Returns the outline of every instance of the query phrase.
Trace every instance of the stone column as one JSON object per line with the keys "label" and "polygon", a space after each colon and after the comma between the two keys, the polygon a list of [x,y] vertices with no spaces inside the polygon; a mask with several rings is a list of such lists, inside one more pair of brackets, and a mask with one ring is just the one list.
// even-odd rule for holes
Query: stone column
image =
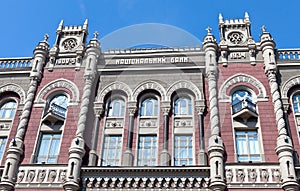
{"label": "stone column", "polygon": [[260,38],[261,47],[263,55],[264,61],[265,73],[268,78],[272,99],[276,121],[278,134],[277,141],[277,146],[275,150],[277,154],[280,165],[282,184],[282,188],[289,191],[298,190],[298,186],[293,158],[293,154],[294,150],[291,139],[288,134],[285,121],[284,116],[283,106],[280,93],[279,88],[276,77],[277,73],[277,67],[274,50],[275,46],[273,39],[269,33],[265,31],[265,27],[262,27],[263,33]]}
{"label": "stone column", "polygon": [[128,103],[129,119],[129,124],[127,134],[128,135],[127,138],[126,150],[123,157],[123,166],[133,166],[134,157],[132,153],[132,143],[134,128],[134,122],[135,114],[137,109],[136,104],[136,102],[130,102]]}
{"label": "stone column", "polygon": [[218,72],[218,68],[216,60],[217,55],[216,52],[218,47],[216,41],[214,37],[210,32],[211,28],[208,28],[208,33],[204,39],[203,46],[205,53],[206,70],[206,74],[208,79],[209,99],[209,107],[210,119],[211,135],[209,139],[209,144],[208,151],[210,163],[210,175],[211,181],[209,186],[212,190],[219,191],[224,190],[226,186],[224,179],[224,160],[223,155],[225,151],[223,144],[222,138],[220,136],[220,120],[219,115],[217,87]]}
{"label": "stone column", "polygon": [[197,105],[197,102],[196,104],[196,109],[198,113],[198,123],[199,135],[200,147],[198,155],[198,164],[201,165],[207,165],[207,157],[205,152],[204,135],[203,118],[203,113],[205,108],[204,104],[203,106]]}
{"label": "stone column", "polygon": [[41,81],[43,69],[48,53],[49,49],[49,45],[47,41],[49,35],[45,35],[44,41],[40,42],[37,46],[34,51],[34,57],[32,61],[32,67],[30,75],[30,80],[31,78],[29,89],[28,89],[24,107],[20,118],[16,133],[15,138],[13,138],[9,145],[7,152],[6,161],[4,167],[4,169],[1,180],[0,187],[1,190],[13,190],[14,188],[17,177],[18,169],[21,162],[20,159],[24,152],[24,141],[23,143],[25,132],[26,132],[29,119],[35,96],[39,82]]}
{"label": "stone column", "polygon": [[163,120],[164,120],[163,133],[163,149],[161,153],[160,154],[160,165],[163,166],[170,166],[171,159],[171,155],[170,155],[168,150],[169,132],[169,121],[170,103],[168,102],[162,102]]}
{"label": "stone column", "polygon": [[65,190],[75,191],[79,189],[80,174],[82,159],[85,153],[84,145],[85,147],[84,135],[86,127],[86,123],[92,89],[95,80],[96,72],[97,74],[96,68],[99,56],[100,56],[100,44],[97,38],[97,33],[95,33],[95,36],[89,43],[86,50],[85,67],[84,79],[85,81],[81,102],[79,118],[77,128],[76,136],[72,141],[71,146],[69,150],[69,159],[66,180],[63,186]]}
{"label": "stone column", "polygon": [[96,166],[97,164],[98,155],[97,154],[98,137],[100,126],[101,116],[104,110],[103,107],[103,106],[101,103],[98,107],[97,105],[96,107],[97,103],[95,103],[95,108],[94,106],[95,113],[95,117],[93,133],[91,149],[89,155],[89,161],[88,166]]}

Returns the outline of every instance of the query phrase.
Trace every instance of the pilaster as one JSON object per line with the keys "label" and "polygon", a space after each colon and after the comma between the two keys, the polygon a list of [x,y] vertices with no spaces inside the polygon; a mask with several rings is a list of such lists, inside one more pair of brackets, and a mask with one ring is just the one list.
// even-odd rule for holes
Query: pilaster
{"label": "pilaster", "polygon": [[24,152],[24,142],[23,142],[27,127],[34,99],[39,82],[41,81],[43,70],[47,56],[48,56],[49,45],[47,41],[49,35],[45,35],[45,39],[38,44],[34,51],[34,57],[32,63],[32,67],[30,75],[30,79],[31,79],[29,88],[27,92],[27,96],[20,119],[15,137],[11,141],[8,148],[7,153],[6,159],[4,167],[4,171],[1,178],[0,187],[1,190],[13,190],[15,184],[20,163],[21,163],[21,158]]}
{"label": "pilaster", "polygon": [[217,85],[218,75],[218,68],[216,60],[217,54],[217,45],[215,37],[210,33],[211,29],[207,28],[208,33],[204,39],[203,46],[205,53],[206,74],[208,79],[209,99],[210,124],[211,130],[211,135],[209,141],[208,151],[210,163],[210,173],[211,179],[209,187],[213,190],[220,191],[225,189],[226,185],[224,179],[224,162],[223,154],[225,150],[224,149],[222,138],[220,136],[220,123],[218,103]]}
{"label": "pilaster", "polygon": [[287,132],[287,128],[286,123],[284,117],[283,103],[282,102],[278,84],[277,81],[277,66],[275,58],[275,51],[274,53],[275,43],[271,35],[267,32],[265,27],[262,28],[263,33],[260,38],[260,44],[263,54],[264,61],[265,73],[268,78],[272,99],[276,121],[278,134],[277,141],[277,146],[275,150],[277,154],[280,165],[281,176],[282,182],[282,189],[291,191],[294,190],[298,190],[299,186],[297,182],[294,163],[293,158],[293,153],[294,151],[291,139]]}
{"label": "pilaster", "polygon": [[85,144],[84,135],[85,134],[87,117],[92,89],[95,79],[97,73],[96,68],[100,54],[100,44],[97,39],[98,33],[94,33],[94,38],[90,40],[86,50],[85,65],[85,69],[84,78],[85,82],[81,102],[79,118],[78,122],[76,135],[71,144],[69,151],[69,159],[66,180],[63,186],[65,190],[79,190],[80,171],[81,167],[82,159],[85,153],[85,149],[84,148]]}

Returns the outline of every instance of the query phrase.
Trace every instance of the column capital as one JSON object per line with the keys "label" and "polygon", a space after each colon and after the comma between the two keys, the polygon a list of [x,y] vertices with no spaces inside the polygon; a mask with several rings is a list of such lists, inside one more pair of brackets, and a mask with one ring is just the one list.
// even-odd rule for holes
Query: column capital
{"label": "column capital", "polygon": [[199,115],[203,115],[204,112],[206,107],[205,104],[204,100],[196,100],[195,107],[198,114]]}
{"label": "column capital", "polygon": [[129,102],[128,103],[128,111],[130,116],[132,116],[136,113],[137,109],[137,102],[133,101]]}
{"label": "column capital", "polygon": [[96,116],[99,117],[103,114],[104,110],[105,110],[103,106],[105,105],[103,103],[95,102],[94,103],[94,111]]}
{"label": "column capital", "polygon": [[168,115],[170,111],[171,107],[171,105],[170,101],[165,101],[161,102],[161,109],[163,113],[163,115]]}

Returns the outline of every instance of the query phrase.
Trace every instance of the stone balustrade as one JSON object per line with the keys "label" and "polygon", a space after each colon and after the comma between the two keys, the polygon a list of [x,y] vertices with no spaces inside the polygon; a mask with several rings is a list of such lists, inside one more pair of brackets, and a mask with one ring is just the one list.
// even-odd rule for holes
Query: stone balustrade
{"label": "stone balustrade", "polygon": [[0,58],[0,69],[15,68],[27,68],[31,67],[31,62],[32,58],[30,57],[25,57],[23,58]]}
{"label": "stone balustrade", "polygon": [[278,49],[277,52],[277,56],[279,60],[300,60],[300,49]]}
{"label": "stone balustrade", "polygon": [[17,177],[16,188],[48,188],[54,189],[55,188],[62,188],[63,182],[65,179],[67,169],[67,165],[60,165],[56,164],[54,165],[46,164],[48,165],[42,164],[36,164],[32,165],[28,165],[24,166],[24,165],[20,166],[19,171]]}

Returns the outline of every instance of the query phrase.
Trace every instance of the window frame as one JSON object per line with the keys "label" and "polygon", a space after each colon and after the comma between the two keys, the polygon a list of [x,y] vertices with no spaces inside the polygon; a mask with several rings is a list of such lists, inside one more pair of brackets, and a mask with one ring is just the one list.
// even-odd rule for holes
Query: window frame
{"label": "window frame", "polygon": [[[123,135],[121,134],[104,134],[103,136],[103,140],[101,152],[100,158],[101,157],[99,161],[101,167],[102,166],[121,166],[122,162],[122,152],[123,140],[124,142],[123,138]],[[104,165],[103,162],[104,155],[105,149],[105,142],[106,144],[105,139],[107,137],[119,137],[120,139],[120,144],[117,144],[120,146],[119,149],[116,149],[113,150],[117,150],[118,153],[118,150],[119,150],[119,158],[118,160],[119,164],[117,165]],[[110,150],[111,149],[107,149],[109,153]],[[115,161],[116,157],[114,160]]]}
{"label": "window frame", "polygon": [[16,106],[15,105],[15,109],[13,117],[9,118],[0,118],[0,120],[10,121],[14,121],[14,119],[18,110],[18,106],[19,106],[18,100],[15,99],[11,97],[9,97],[2,99],[0,102],[0,111],[2,107],[6,104],[10,102],[15,102]]}
{"label": "window frame", "polygon": [[[192,134],[174,134],[173,139],[173,152],[172,150],[173,156],[173,166],[189,166],[195,165],[195,148],[194,133]],[[176,158],[176,137],[190,137],[190,138],[192,142],[191,144],[191,164],[178,164],[176,165],[176,161],[181,161],[179,160],[175,160]],[[190,158],[184,158],[186,159],[190,159]],[[188,147],[190,148],[189,144]],[[189,153],[189,149],[188,152],[186,153]],[[177,158],[179,158],[178,156]]]}
{"label": "window frame", "polygon": [[[157,166],[158,164],[158,160],[157,160],[159,155],[158,154],[158,140],[159,142],[158,135],[156,134],[139,134],[137,138],[137,147],[136,151],[137,149],[136,160],[136,166]],[[154,156],[155,154],[154,158],[151,158],[152,160],[155,159],[154,164],[142,165],[139,164],[140,159],[139,155],[140,157],[140,151],[143,151],[144,154],[145,149],[140,150],[140,138],[142,137],[150,137],[155,138],[155,147],[154,149],[150,149],[150,150],[154,150]],[[147,160],[150,161],[151,164],[151,160]],[[143,143],[145,143],[144,141]],[[153,148],[152,146],[151,148]],[[142,159],[144,159],[143,157]]]}
{"label": "window frame", "polygon": [[[108,118],[122,118],[126,116],[126,99],[125,99],[121,96],[114,96],[110,97],[107,101],[106,106],[106,111],[105,116]],[[120,108],[121,110],[124,109],[122,110],[124,111],[119,111],[120,114],[120,112],[124,114],[122,115],[115,116],[113,115],[109,115],[110,109],[110,104],[114,101],[116,100],[122,100],[124,105],[123,104],[123,108],[122,109],[122,105]],[[114,114],[114,111],[113,112]]]}

